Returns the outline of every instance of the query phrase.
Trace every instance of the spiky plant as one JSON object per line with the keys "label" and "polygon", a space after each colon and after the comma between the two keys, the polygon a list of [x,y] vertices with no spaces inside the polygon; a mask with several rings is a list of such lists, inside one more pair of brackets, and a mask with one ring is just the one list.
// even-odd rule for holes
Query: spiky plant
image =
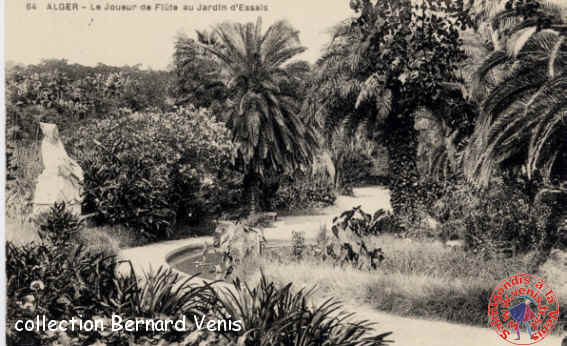
{"label": "spiky plant", "polygon": [[371,336],[373,324],[367,321],[351,321],[354,314],[344,312],[340,303],[333,299],[329,299],[319,304],[309,304],[315,289],[294,291],[291,283],[280,287],[266,278],[262,272],[262,277],[257,287],[251,288],[246,284],[242,285],[237,279],[234,288],[227,288],[219,298],[219,313],[233,320],[241,320],[243,329],[235,335],[231,334],[229,338],[237,339],[239,345],[265,345],[304,346],[327,345],[376,346],[385,345],[390,341],[385,339],[392,333],[387,333]]}
{"label": "spiky plant", "polygon": [[115,295],[106,299],[105,305],[109,308],[109,312],[118,313],[134,316],[154,317],[160,315],[175,317],[186,315],[190,317],[206,315],[214,304],[214,295],[210,284],[196,284],[194,279],[198,276],[184,277],[170,269],[160,267],[156,270],[145,274],[144,280],[140,283],[140,276],[136,274],[130,263],[130,273],[118,276],[115,280]]}

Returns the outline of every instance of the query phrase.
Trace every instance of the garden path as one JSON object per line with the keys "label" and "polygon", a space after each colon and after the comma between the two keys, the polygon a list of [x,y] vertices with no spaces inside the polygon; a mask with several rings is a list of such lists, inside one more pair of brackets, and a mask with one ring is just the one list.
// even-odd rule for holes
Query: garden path
{"label": "garden path", "polygon": [[313,210],[314,214],[278,217],[278,221],[272,226],[263,230],[268,241],[272,240],[279,241],[285,240],[287,241],[291,240],[293,230],[304,232],[306,239],[315,238],[322,227],[331,224],[334,217],[347,210],[360,205],[365,212],[373,213],[379,209],[391,210],[389,190],[384,187],[376,186],[354,188],[354,196],[339,196],[333,206]]}
{"label": "garden path", "polygon": [[[356,319],[366,320],[377,322],[376,328],[379,333],[389,331],[394,333],[387,338],[396,341],[391,345],[434,346],[498,346],[511,345],[508,342],[500,338],[494,330],[490,328],[475,327],[441,321],[435,321],[416,318],[408,318],[377,311],[370,306],[366,305],[361,305],[353,306],[345,305],[345,309],[350,312],[356,312]],[[560,346],[562,338],[558,335],[550,335],[536,344],[543,346]],[[525,330],[521,330],[521,334],[522,338],[519,342],[524,343],[528,341]]]}

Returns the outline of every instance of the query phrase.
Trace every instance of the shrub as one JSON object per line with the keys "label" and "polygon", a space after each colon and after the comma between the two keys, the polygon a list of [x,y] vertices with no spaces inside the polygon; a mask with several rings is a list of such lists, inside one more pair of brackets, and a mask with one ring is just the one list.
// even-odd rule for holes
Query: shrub
{"label": "shrub", "polygon": [[49,319],[69,319],[80,316],[83,320],[90,318],[102,309],[100,302],[102,295],[112,295],[114,291],[114,274],[117,263],[114,259],[106,257],[102,254],[96,254],[85,251],[83,246],[58,247],[48,243],[38,244],[34,243],[18,246],[7,242],[6,259],[8,328],[11,332],[12,344],[18,344],[19,333],[14,333],[14,321],[28,318],[34,315],[44,315]]}
{"label": "shrub", "polygon": [[372,324],[367,321],[354,322],[350,321],[351,315],[341,310],[341,304],[332,298],[318,305],[309,306],[307,302],[312,296],[314,289],[294,291],[291,283],[279,288],[262,274],[261,279],[257,287],[251,289],[247,284],[242,285],[237,279],[234,283],[236,290],[226,289],[223,296],[219,299],[220,305],[219,314],[227,319],[242,320],[242,330],[237,333],[232,333],[231,337],[238,340],[238,345],[354,345],[386,345],[385,338],[392,333],[385,333],[374,336],[368,336],[372,329]]}
{"label": "shrub", "polygon": [[233,147],[228,130],[223,124],[215,122],[205,110],[179,109],[174,113],[120,115],[93,122],[81,128],[69,142],[74,151],[81,154],[76,156],[85,173],[84,213],[95,213],[93,219],[99,224],[123,224],[137,231],[141,237],[153,239],[165,238],[171,234],[174,225],[180,220],[201,218],[201,212],[209,210],[205,196],[213,194],[222,196],[222,181],[231,173],[226,171],[233,159]]}
{"label": "shrub", "polygon": [[494,194],[482,199],[480,203],[470,210],[465,218],[466,230],[465,240],[467,247],[476,251],[489,248],[491,243],[495,241],[507,242],[514,246],[518,252],[525,252],[539,248],[546,236],[546,225],[550,213],[549,208],[542,205],[533,205],[523,193],[510,188],[506,188]]}
{"label": "shrub", "polygon": [[39,227],[39,235],[41,239],[59,247],[64,247],[69,245],[71,241],[77,239],[79,231],[82,229],[83,223],[78,217],[66,210],[66,206],[64,202],[56,202],[50,209],[48,212],[43,213],[35,220]]}
{"label": "shrub", "polygon": [[441,224],[441,239],[465,239],[467,249],[477,252],[490,252],[492,242],[503,242],[514,246],[518,252],[523,253],[538,248],[546,237],[545,230],[549,215],[549,209],[542,205],[535,205],[526,194],[515,187],[495,183],[490,191],[483,194],[474,191],[464,183],[449,183],[441,189],[440,198],[432,202],[430,212]]}
{"label": "shrub", "polygon": [[322,207],[333,205],[336,200],[336,194],[333,183],[326,177],[319,175],[312,176],[298,173],[296,176],[287,178],[284,182],[280,184],[275,195],[269,199],[269,209],[274,210],[288,210],[290,211]]}
{"label": "shrub", "polygon": [[332,229],[333,233],[337,234],[342,231],[349,231],[360,237],[372,235],[377,235],[385,233],[391,233],[395,234],[403,231],[396,218],[393,214],[382,209],[377,210],[373,215],[365,212],[361,208],[361,206],[357,206],[350,210],[345,211],[339,216],[334,218]]}

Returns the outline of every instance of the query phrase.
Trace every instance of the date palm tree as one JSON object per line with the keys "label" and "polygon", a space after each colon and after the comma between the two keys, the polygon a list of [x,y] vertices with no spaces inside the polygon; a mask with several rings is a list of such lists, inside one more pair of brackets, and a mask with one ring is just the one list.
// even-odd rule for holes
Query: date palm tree
{"label": "date palm tree", "polygon": [[501,168],[524,165],[523,170],[528,179],[539,178],[543,184],[549,185],[561,178],[566,179],[563,164],[566,139],[565,117],[567,96],[563,90],[567,81],[567,35],[560,30],[554,29],[562,26],[558,23],[551,23],[548,28],[542,29],[537,26],[527,26],[521,21],[519,30],[512,28],[509,36],[502,39],[500,47],[487,57],[478,68],[473,78],[472,93],[479,99],[481,114],[466,154],[465,175],[472,181],[482,186],[487,186],[493,174]]}
{"label": "date palm tree", "polygon": [[[567,201],[567,101],[567,38],[560,16],[553,16],[545,24],[528,20],[519,23],[520,27],[513,29],[501,40],[503,44],[484,60],[474,76],[473,94],[480,98],[480,115],[474,132],[465,151],[463,164],[465,177],[482,188],[488,186],[494,175],[505,173],[512,177],[522,177],[531,184],[533,202],[542,202],[550,206],[551,213],[547,224],[545,241],[533,263],[533,272],[546,261],[552,249],[560,239],[559,229],[562,220],[566,218],[564,206]],[[526,26],[526,22],[537,25]]]}
{"label": "date palm tree", "polygon": [[302,61],[290,61],[307,49],[300,45],[299,33],[285,21],[277,21],[263,33],[261,17],[256,22],[244,24],[226,22],[216,26],[213,33],[219,45],[203,45],[205,49],[216,57],[221,70],[221,76],[230,92],[222,117],[232,130],[234,139],[238,144],[238,162],[245,175],[244,179],[245,191],[249,197],[251,214],[256,210],[258,185],[267,177],[309,167],[313,160],[313,154],[319,144],[313,128],[302,121],[298,115],[301,104],[297,86],[304,80],[309,72],[309,65]]}

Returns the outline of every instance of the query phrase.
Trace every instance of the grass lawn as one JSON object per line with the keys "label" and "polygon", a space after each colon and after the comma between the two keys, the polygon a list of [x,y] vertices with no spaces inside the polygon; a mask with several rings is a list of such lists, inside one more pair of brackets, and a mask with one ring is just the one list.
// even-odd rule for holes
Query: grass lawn
{"label": "grass lawn", "polygon": [[[527,272],[527,267],[533,254],[528,254],[516,258],[485,260],[467,253],[462,250],[448,248],[436,241],[399,239],[388,235],[369,238],[372,247],[379,246],[384,250],[385,258],[378,270],[373,272],[356,270],[349,266],[335,266],[312,257],[307,257],[299,261],[281,257],[266,257],[249,260],[256,263],[241,266],[237,273],[241,277],[250,277],[253,282],[255,275],[253,268],[261,268],[269,278],[282,283],[293,282],[296,287],[310,287],[315,285],[319,288],[318,293],[321,297],[338,297],[346,303],[353,304],[365,303],[379,310],[403,316],[416,317],[482,326],[488,326],[487,305],[494,288],[498,282],[511,275]],[[564,311],[567,307],[567,268],[564,257],[550,259],[541,269],[539,274],[555,291],[561,305],[559,310]]]}

